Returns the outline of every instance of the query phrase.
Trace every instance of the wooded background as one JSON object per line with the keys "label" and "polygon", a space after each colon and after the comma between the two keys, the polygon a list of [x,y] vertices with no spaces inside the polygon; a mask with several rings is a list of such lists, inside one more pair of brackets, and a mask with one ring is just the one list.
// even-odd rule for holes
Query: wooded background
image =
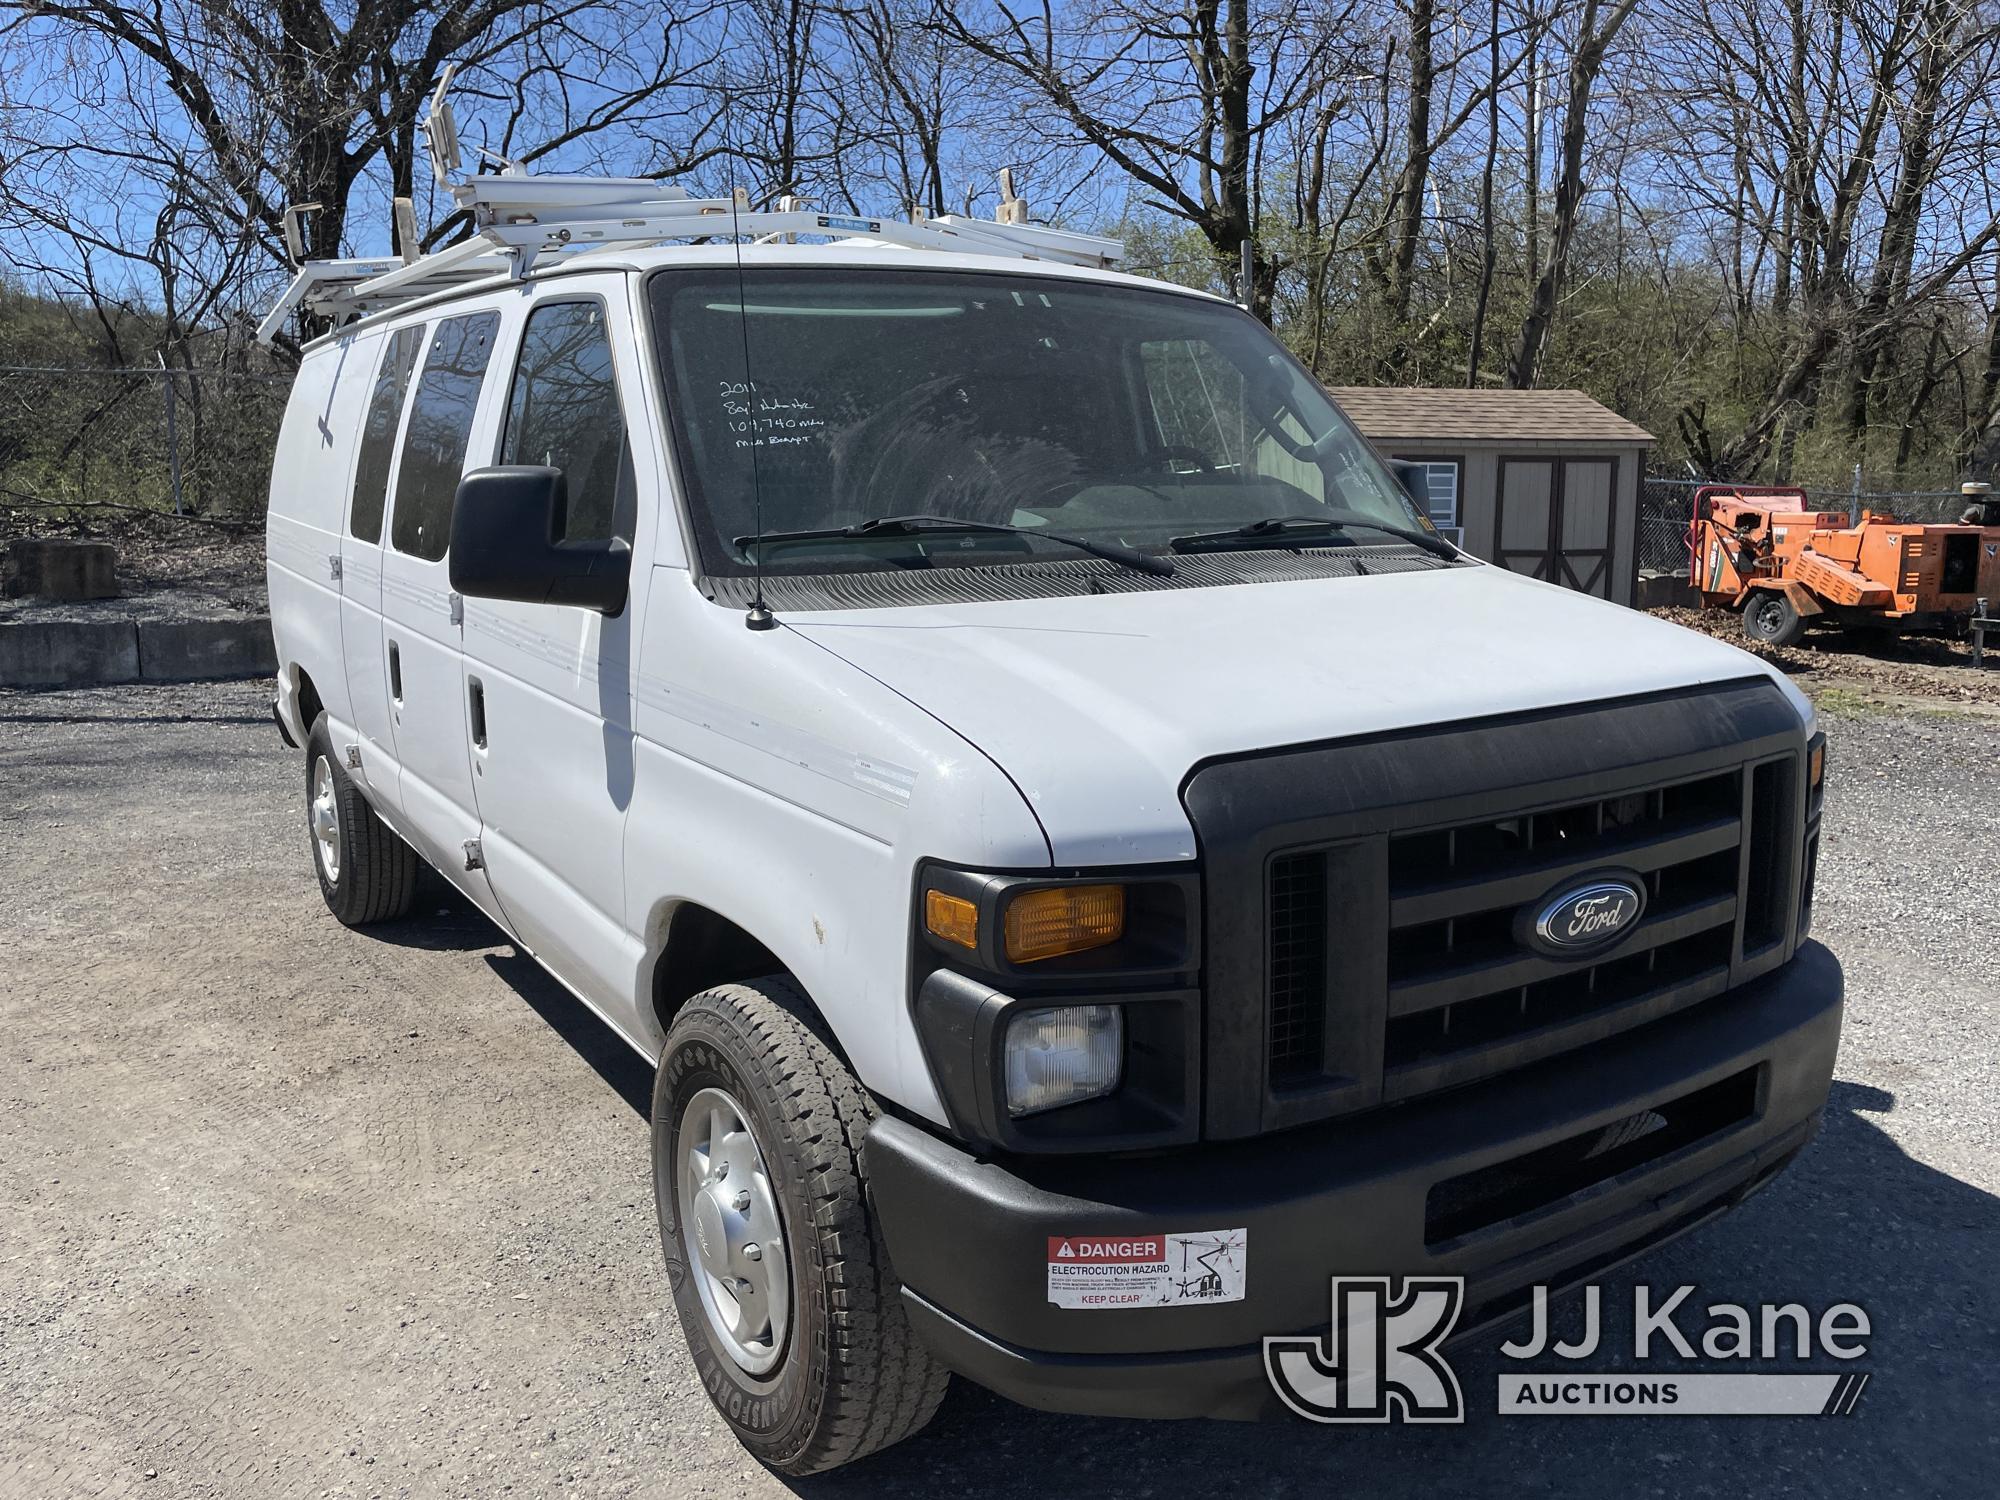
{"label": "wooded background", "polygon": [[2000,459],[2000,133],[1992,100],[2000,52],[2000,0],[1317,0],[1113,0],[1041,5],[980,0],[344,0],[0,0],[0,367],[79,366],[269,374],[291,355],[255,349],[248,328],[287,275],[279,221],[286,203],[316,201],[312,255],[391,253],[390,198],[411,195],[429,248],[467,232],[431,181],[416,126],[444,66],[461,65],[454,99],[464,140],[544,169],[656,175],[707,193],[742,184],[759,205],[788,193],[849,212],[992,212],[997,168],[1010,166],[1037,219],[1123,237],[1132,270],[1223,290],[1250,246],[1248,302],[1327,382],[1580,387],[1660,436],[1659,464],[1680,473],[1846,486],[1856,464],[1880,487],[1947,485]]}

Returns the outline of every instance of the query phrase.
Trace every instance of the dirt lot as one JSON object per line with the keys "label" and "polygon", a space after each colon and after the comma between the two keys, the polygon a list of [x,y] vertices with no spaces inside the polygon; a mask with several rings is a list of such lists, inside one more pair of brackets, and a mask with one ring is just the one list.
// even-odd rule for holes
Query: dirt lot
{"label": "dirt lot", "polygon": [[[299,819],[301,766],[272,733],[258,683],[0,696],[0,1496],[780,1495],[785,1487],[744,1457],[694,1384],[664,1292],[648,1187],[644,1067],[440,884],[413,919],[364,937],[338,928],[318,901]],[[1849,970],[1848,1030],[1825,1134],[1797,1167],[1742,1212],[1636,1268],[1654,1286],[1699,1283],[1698,1300],[1860,1302],[1875,1323],[1867,1396],[1850,1419],[1531,1421],[1495,1417],[1490,1343],[1455,1359],[1472,1409],[1465,1429],[1263,1427],[1066,1420],[1013,1407],[961,1385],[926,1434],[861,1468],[796,1487],[807,1495],[1257,1495],[1523,1493],[1575,1495],[1962,1495],[1988,1492],[2000,1462],[2000,1302],[1992,1260],[2000,1238],[2000,1002],[1993,984],[2000,826],[1992,724],[1966,718],[1837,712],[1818,928]],[[1629,1274],[1607,1283],[1607,1307],[1630,1308]]]}
{"label": "dirt lot", "polygon": [[89,526],[28,521],[0,509],[0,543],[13,536],[43,535],[109,541],[117,548],[116,575],[121,597],[72,603],[0,596],[0,623],[25,619],[178,619],[267,613],[263,527],[211,525],[192,520],[130,515],[108,524],[100,520]]}
{"label": "dirt lot", "polygon": [[1898,636],[1886,633],[1814,630],[1792,647],[1775,648],[1745,639],[1737,617],[1724,611],[1671,608],[1655,612],[1681,625],[1724,639],[1765,659],[1789,674],[1817,698],[1829,694],[1883,707],[1926,709],[1944,707],[2000,717],[2000,636],[1993,637],[1984,667],[1974,670],[1969,641],[1926,636]]}

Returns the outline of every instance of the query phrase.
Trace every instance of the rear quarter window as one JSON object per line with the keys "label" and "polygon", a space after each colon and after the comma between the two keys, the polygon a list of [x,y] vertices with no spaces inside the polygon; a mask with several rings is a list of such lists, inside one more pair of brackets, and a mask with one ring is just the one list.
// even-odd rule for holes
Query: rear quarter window
{"label": "rear quarter window", "polygon": [[399,466],[391,531],[395,550],[429,561],[441,560],[447,551],[455,491],[463,472],[479,395],[490,359],[499,320],[497,311],[447,319],[436,325],[416,388]]}
{"label": "rear quarter window", "polygon": [[356,539],[372,543],[379,542],[396,435],[418,356],[423,348],[423,325],[398,329],[387,342],[365,414],[357,457],[349,531]]}

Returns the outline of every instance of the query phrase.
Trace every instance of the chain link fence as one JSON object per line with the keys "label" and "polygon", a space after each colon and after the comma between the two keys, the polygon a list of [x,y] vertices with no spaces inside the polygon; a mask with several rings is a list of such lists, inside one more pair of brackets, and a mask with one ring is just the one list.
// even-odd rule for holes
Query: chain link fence
{"label": "chain link fence", "polygon": [[[1642,573],[1685,573],[1690,569],[1686,538],[1693,518],[1695,492],[1712,481],[1650,476],[1642,482],[1637,527],[1637,569]],[[1899,520],[1924,523],[1955,523],[1967,504],[1959,490],[1870,490],[1857,484],[1845,489],[1806,487],[1809,508],[1855,514],[1863,510],[1892,515]]]}
{"label": "chain link fence", "polygon": [[291,381],[289,374],[181,369],[44,367],[0,365],[0,507],[56,518],[93,509],[126,509],[234,520],[260,518],[266,503],[272,453]]}

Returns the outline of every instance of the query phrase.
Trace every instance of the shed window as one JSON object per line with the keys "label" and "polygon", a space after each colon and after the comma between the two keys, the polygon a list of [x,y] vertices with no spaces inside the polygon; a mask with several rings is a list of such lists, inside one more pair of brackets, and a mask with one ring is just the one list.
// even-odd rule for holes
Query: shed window
{"label": "shed window", "polygon": [[1457,459],[1402,458],[1398,461],[1411,463],[1423,469],[1425,474],[1429,516],[1434,526],[1442,530],[1459,528],[1461,464]]}

